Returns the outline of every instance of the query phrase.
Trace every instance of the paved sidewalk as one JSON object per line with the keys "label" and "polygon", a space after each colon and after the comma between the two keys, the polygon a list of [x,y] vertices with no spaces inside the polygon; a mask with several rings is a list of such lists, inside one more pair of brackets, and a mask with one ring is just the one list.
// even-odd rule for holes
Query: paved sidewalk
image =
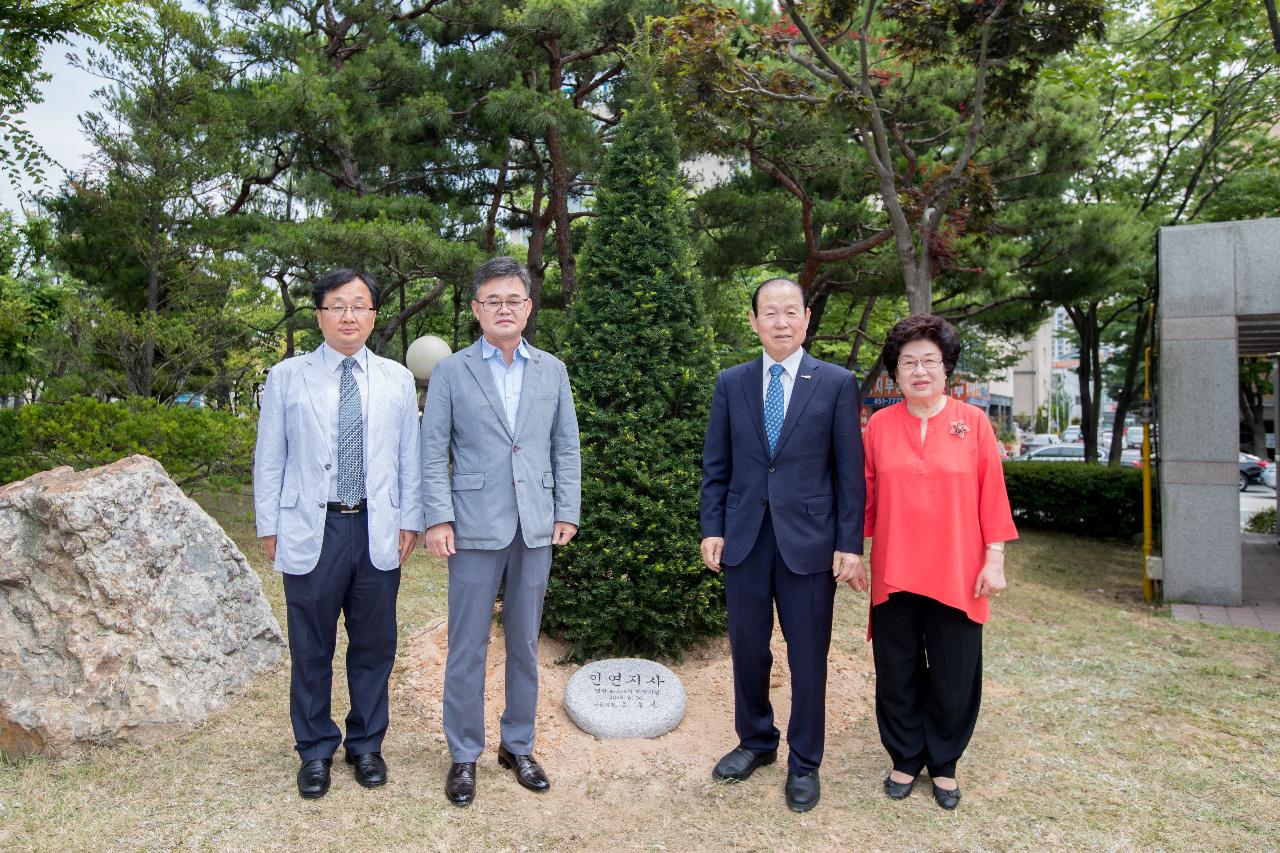
{"label": "paved sidewalk", "polygon": [[1214,624],[1258,628],[1280,631],[1280,548],[1275,534],[1243,533],[1241,541],[1242,557],[1242,606],[1234,607],[1186,604],[1172,604],[1173,619],[1181,621],[1196,621]]}

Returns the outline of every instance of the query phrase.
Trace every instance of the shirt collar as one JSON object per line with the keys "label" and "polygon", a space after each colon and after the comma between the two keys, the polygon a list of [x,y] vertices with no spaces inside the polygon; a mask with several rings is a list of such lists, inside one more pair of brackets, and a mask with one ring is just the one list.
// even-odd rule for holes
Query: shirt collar
{"label": "shirt collar", "polygon": [[[489,342],[487,338],[481,337],[482,358],[486,360],[501,354],[501,350]],[[514,357],[526,361],[529,357],[528,346],[522,337],[515,350]]]}
{"label": "shirt collar", "polygon": [[766,375],[768,375],[770,369],[773,364],[781,364],[789,377],[794,380],[798,373],[799,365],[805,354],[803,347],[800,347],[785,359],[780,362],[775,361],[767,352],[763,353],[763,368]]}
{"label": "shirt collar", "polygon": [[[320,351],[326,367],[332,372],[336,372],[340,370],[343,361],[346,357],[325,343],[321,343]],[[367,347],[363,346],[352,356],[357,360],[355,368],[367,373],[367,358],[368,352]]]}

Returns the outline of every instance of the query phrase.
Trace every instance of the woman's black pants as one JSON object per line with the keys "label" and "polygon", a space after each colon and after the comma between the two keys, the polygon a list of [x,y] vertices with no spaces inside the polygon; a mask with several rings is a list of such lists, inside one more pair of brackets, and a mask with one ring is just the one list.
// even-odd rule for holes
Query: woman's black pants
{"label": "woman's black pants", "polygon": [[982,625],[971,621],[964,612],[927,597],[907,592],[896,592],[871,610],[871,630],[876,677],[876,716],[882,743],[892,758],[894,769],[914,777],[926,766],[931,777],[954,777],[956,764],[966,748],[974,730],[981,700]]}

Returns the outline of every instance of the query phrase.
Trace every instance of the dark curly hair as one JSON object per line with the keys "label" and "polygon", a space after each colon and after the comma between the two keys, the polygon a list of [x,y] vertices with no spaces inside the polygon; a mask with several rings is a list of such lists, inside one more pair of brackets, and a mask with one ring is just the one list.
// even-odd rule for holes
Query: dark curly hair
{"label": "dark curly hair", "polygon": [[907,318],[897,323],[887,335],[882,353],[882,362],[886,370],[891,376],[896,374],[900,352],[903,346],[915,340],[927,340],[936,344],[941,352],[945,372],[949,377],[955,369],[961,350],[961,345],[956,330],[947,320],[934,315],[922,314]]}

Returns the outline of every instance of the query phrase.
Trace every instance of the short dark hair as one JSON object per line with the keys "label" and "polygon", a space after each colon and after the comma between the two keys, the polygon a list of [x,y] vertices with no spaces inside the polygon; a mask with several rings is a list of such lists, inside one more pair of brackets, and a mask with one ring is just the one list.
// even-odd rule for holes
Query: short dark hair
{"label": "short dark hair", "polygon": [[368,273],[350,268],[338,268],[326,273],[315,282],[312,289],[313,300],[317,309],[322,308],[324,304],[325,295],[330,291],[357,280],[364,284],[368,288],[373,304],[374,311],[380,307],[381,297],[380,287],[374,278]]}
{"label": "short dark hair", "polygon": [[476,271],[473,277],[473,298],[478,296],[478,292],[483,285],[492,280],[510,277],[516,277],[521,281],[525,290],[526,296],[531,296],[531,279],[530,274],[526,266],[513,258],[505,256],[493,257],[481,265]]}
{"label": "short dark hair", "polygon": [[760,283],[754,291],[751,298],[752,308],[752,313],[758,314],[758,299],[759,295],[765,287],[775,284],[785,284],[790,285],[796,288],[800,291],[803,303],[807,304],[807,295],[803,287],[797,282],[791,279],[783,277],[774,277],[766,280]]}
{"label": "short dark hair", "polygon": [[917,340],[928,340],[937,345],[941,353],[946,374],[950,376],[955,368],[962,349],[956,330],[948,321],[938,316],[927,314],[921,314],[906,318],[895,325],[886,337],[882,353],[882,362],[885,369],[891,376],[896,373],[900,352],[907,343]]}

